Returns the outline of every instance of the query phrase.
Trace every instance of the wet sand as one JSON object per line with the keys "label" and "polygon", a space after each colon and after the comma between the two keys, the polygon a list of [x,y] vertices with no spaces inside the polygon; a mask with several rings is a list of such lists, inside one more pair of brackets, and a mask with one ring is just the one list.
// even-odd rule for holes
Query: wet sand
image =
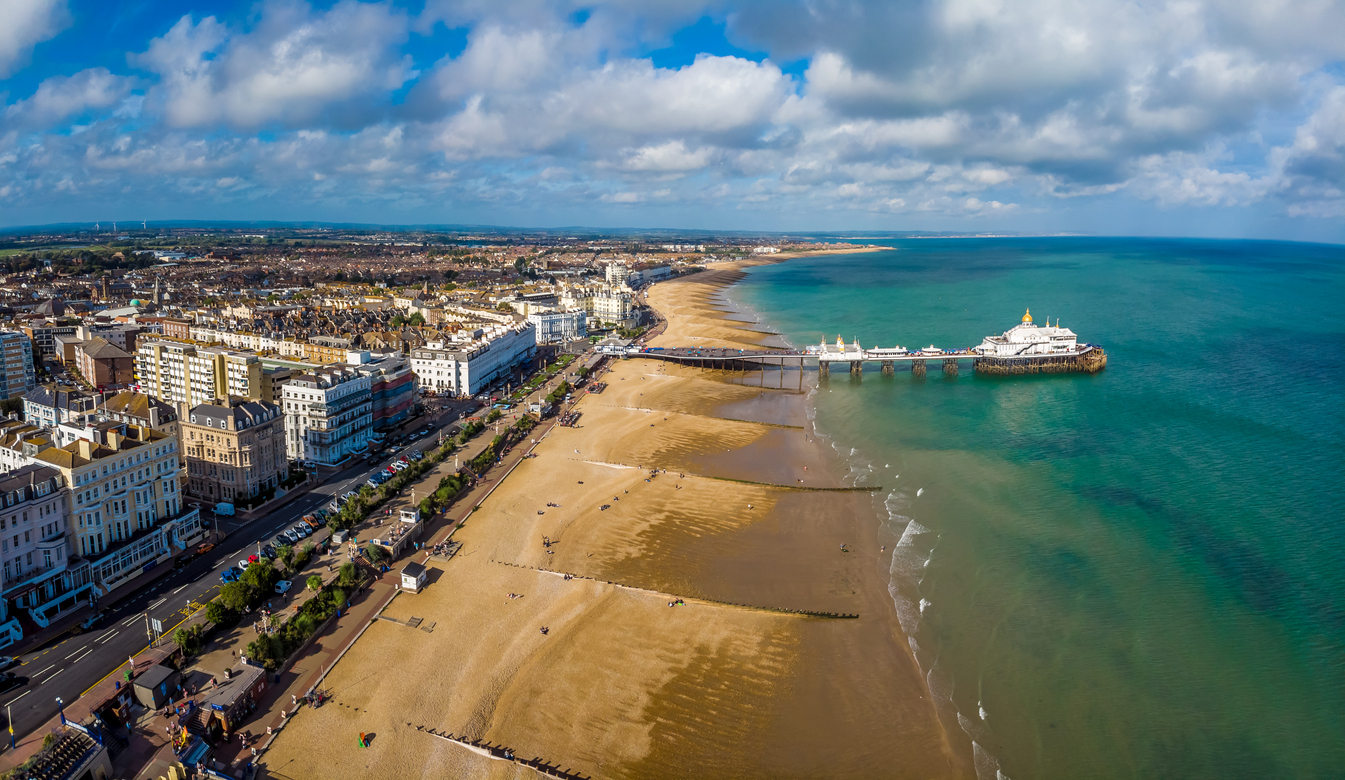
{"label": "wet sand", "polygon": [[[870,493],[843,489],[843,466],[808,433],[803,394],[732,384],[734,376],[639,359],[618,362],[606,377],[607,392],[582,398],[579,427],[554,430],[456,534],[463,550],[449,563],[431,562],[430,584],[419,594],[398,595],[384,614],[400,619],[420,616],[432,632],[377,620],[326,679],[333,703],[298,715],[264,758],[264,768],[274,778],[536,777],[532,769],[489,759],[421,731],[417,726],[491,741],[594,777],[972,777],[971,766],[949,745],[895,617]],[[712,270],[655,286],[648,297],[670,322],[655,344],[757,345],[767,334],[744,329],[718,302],[740,271],[724,263]],[[816,618],[717,603],[860,614],[854,621]],[[376,734],[369,749],[355,746],[359,732]],[[522,566],[572,573],[576,580]]]}

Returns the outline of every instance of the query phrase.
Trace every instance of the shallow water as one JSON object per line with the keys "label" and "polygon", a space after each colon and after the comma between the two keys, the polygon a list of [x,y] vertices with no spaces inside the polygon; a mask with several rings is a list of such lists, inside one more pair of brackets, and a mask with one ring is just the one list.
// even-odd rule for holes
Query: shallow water
{"label": "shallow water", "polygon": [[858,381],[843,374],[822,382],[815,397],[817,425],[855,465],[857,478],[887,486],[881,509],[890,540],[893,598],[932,691],[973,740],[980,777],[1340,777],[1345,765],[1345,524],[1335,497],[1345,475],[1345,338],[1345,248],[1289,243],[1108,239],[894,240],[892,252],[796,259],[754,269],[732,294],[797,345],[844,337],[864,345],[966,347],[1016,324],[1028,306],[1040,324],[1047,315],[1108,350],[1109,367],[1101,374],[1009,378],[943,377],[932,363],[927,379],[880,376],[876,365]]}

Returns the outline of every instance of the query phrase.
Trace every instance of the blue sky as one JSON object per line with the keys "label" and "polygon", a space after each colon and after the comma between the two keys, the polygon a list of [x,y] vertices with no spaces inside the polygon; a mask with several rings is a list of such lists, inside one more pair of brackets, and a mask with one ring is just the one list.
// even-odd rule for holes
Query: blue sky
{"label": "blue sky", "polygon": [[1148,2],[1144,0],[711,0],[605,0],[426,0],[414,2],[3,0],[0,20],[0,226],[95,220],[231,219],[782,230],[938,230],[1255,237],[1345,242],[1345,4],[1317,0]]}

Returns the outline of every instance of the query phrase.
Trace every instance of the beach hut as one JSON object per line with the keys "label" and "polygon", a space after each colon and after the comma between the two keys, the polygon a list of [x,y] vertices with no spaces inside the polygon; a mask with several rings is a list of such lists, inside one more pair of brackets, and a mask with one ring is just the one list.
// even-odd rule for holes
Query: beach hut
{"label": "beach hut", "polygon": [[425,584],[427,571],[424,565],[414,562],[410,562],[401,570],[401,588],[414,593],[418,593],[420,588]]}

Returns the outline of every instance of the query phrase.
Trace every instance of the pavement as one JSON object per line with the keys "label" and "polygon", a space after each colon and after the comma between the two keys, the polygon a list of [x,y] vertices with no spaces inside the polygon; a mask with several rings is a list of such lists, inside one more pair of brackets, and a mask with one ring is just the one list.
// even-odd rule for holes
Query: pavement
{"label": "pavement", "polygon": [[[299,522],[301,518],[345,492],[358,489],[370,475],[404,454],[404,450],[372,462],[359,460],[295,498],[254,519],[230,520],[219,530],[228,534],[210,553],[175,571],[165,565],[155,579],[140,578],[127,587],[136,591],[117,595],[119,600],[89,632],[52,635],[17,656],[18,664],[9,669],[28,681],[23,686],[0,695],[0,713],[7,713],[18,739],[34,733],[45,736],[47,723],[58,715],[57,698],[70,704],[124,668],[129,658],[150,647],[150,620],[160,620],[166,638],[216,595],[222,584],[218,576],[273,538],[276,533]],[[451,424],[462,410],[476,404],[454,402],[433,418],[423,417],[408,422],[405,428],[417,430],[430,424],[436,431]],[[434,433],[407,446],[425,450],[438,442]],[[0,740],[0,772],[9,765],[11,749]],[[54,630],[73,631],[82,617],[52,625]]]}

